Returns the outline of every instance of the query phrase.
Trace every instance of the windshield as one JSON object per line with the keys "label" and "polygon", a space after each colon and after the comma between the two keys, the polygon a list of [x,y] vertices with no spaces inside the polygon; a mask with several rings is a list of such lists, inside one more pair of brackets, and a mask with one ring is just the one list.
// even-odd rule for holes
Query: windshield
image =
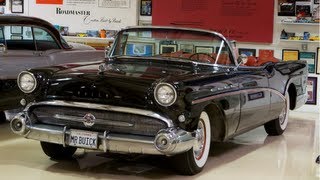
{"label": "windshield", "polygon": [[132,28],[119,32],[112,50],[110,54],[111,57],[118,56],[145,57],[160,57],[167,60],[176,59],[190,61],[195,61],[203,63],[218,64],[223,64],[225,65],[234,64],[230,49],[224,40],[219,36],[211,33],[193,30],[163,28],[162,28]]}

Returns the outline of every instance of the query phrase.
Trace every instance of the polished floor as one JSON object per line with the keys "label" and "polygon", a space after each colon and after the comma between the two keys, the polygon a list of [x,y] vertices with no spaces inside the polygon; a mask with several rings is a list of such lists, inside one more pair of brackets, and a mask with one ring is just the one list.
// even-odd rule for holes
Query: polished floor
{"label": "polished floor", "polygon": [[319,135],[319,114],[301,113],[291,112],[290,119],[286,132],[282,136],[274,137],[269,137],[261,127],[235,138],[225,143],[218,143],[212,144],[209,159],[205,168],[200,174],[194,176],[188,177],[176,175],[168,165],[168,161],[162,158],[151,156],[141,156],[135,157],[105,154],[94,152],[87,152],[83,150],[78,150],[73,160],[57,161],[50,160],[47,156],[42,153],[39,142],[25,139],[11,133],[9,127],[9,123],[0,124],[0,180],[28,179],[37,180],[79,180],[84,179],[88,180],[101,179],[194,179],[231,180],[320,180],[320,165],[315,163],[315,159],[320,154]]}

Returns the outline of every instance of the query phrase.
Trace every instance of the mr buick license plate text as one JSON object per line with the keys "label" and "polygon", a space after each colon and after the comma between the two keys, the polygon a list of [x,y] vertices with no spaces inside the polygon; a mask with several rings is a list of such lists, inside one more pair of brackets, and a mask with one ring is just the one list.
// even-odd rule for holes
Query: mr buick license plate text
{"label": "mr buick license plate text", "polygon": [[71,130],[70,136],[69,139],[69,145],[71,146],[87,148],[93,149],[97,149],[98,134],[97,132],[93,132],[77,130]]}

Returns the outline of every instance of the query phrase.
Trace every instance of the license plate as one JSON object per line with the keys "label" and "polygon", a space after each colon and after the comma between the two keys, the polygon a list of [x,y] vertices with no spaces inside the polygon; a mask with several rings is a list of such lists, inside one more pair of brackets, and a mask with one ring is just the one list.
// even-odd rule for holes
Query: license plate
{"label": "license plate", "polygon": [[97,149],[98,133],[96,132],[85,131],[79,130],[70,130],[69,142],[69,146],[82,147],[82,148]]}

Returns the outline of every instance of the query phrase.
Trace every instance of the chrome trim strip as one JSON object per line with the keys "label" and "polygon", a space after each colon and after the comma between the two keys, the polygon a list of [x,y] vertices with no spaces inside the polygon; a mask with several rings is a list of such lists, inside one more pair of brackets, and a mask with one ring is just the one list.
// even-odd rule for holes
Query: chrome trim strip
{"label": "chrome trim strip", "polygon": [[[120,121],[115,121],[107,119],[95,119],[95,124],[107,125],[114,126],[131,127],[135,126],[134,125],[134,124],[129,123]],[[65,115],[55,114],[53,117],[57,119],[59,119],[73,121],[77,122],[82,123],[84,119],[82,118],[84,117],[73,116]]]}
{"label": "chrome trim strip", "polygon": [[235,95],[243,93],[253,93],[263,91],[268,91],[277,95],[284,101],[286,101],[285,96],[281,93],[278,91],[274,89],[268,88],[256,88],[254,89],[247,89],[235,91],[229,92],[218,94],[195,100],[192,101],[192,105],[208,101],[218,98],[224,97],[227,96]]}
{"label": "chrome trim strip", "polygon": [[81,108],[92,109],[109,111],[127,113],[145,116],[153,118],[158,119],[166,123],[168,127],[173,127],[174,125],[172,120],[165,117],[157,113],[152,111],[134,108],[116,106],[99,104],[92,103],[74,102],[58,100],[53,100],[51,101],[33,102],[28,104],[26,108],[23,110],[27,113],[31,106],[40,106],[44,105],[55,106],[59,106],[72,107]]}
{"label": "chrome trim strip", "polygon": [[64,125],[63,132],[63,139],[62,143],[63,147],[66,147],[66,141],[65,143],[66,136],[65,135],[67,131],[67,127],[65,126]]}

